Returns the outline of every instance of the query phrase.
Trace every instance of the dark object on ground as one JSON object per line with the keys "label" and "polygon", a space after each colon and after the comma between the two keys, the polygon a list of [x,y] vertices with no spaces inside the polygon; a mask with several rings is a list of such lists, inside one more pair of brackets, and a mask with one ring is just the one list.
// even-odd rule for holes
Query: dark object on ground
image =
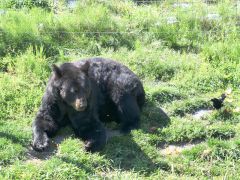
{"label": "dark object on ground", "polygon": [[65,63],[58,67],[53,64],[53,72],[47,85],[46,91],[42,99],[42,103],[33,124],[33,141],[32,145],[35,150],[41,151],[48,147],[49,141],[49,137],[54,136],[57,130],[61,127],[70,124],[73,128],[76,135],[85,141],[85,149],[88,151],[98,151],[105,145],[107,140],[106,129],[102,122],[111,121],[115,121],[121,125],[121,132],[126,133],[130,132],[133,129],[138,127],[140,118],[140,111],[145,101],[145,93],[142,84],[137,76],[125,66],[111,60],[100,58],[93,58],[71,63]]}
{"label": "dark object on ground", "polygon": [[225,101],[226,95],[224,94],[222,94],[220,98],[214,98],[210,100],[213,102],[213,107],[217,109],[220,109],[223,105],[224,99]]}

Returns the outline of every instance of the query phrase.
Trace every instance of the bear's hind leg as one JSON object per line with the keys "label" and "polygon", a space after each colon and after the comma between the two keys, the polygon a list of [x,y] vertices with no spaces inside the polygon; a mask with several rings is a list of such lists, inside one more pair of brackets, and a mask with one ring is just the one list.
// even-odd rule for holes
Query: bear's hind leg
{"label": "bear's hind leg", "polygon": [[80,128],[73,127],[74,130],[76,135],[83,139],[85,142],[85,149],[86,151],[95,152],[100,150],[105,146],[107,141],[107,137],[106,130],[103,124],[99,121],[91,122],[91,121],[86,124],[82,124]]}
{"label": "bear's hind leg", "polygon": [[131,131],[133,129],[135,129],[139,127],[140,115],[140,110],[137,102],[135,97],[132,96],[127,94],[122,97],[117,105],[118,107],[118,116],[120,120],[121,126],[121,130],[123,133],[127,133]]}
{"label": "bear's hind leg", "polygon": [[100,127],[97,128],[90,131],[89,132],[88,136],[85,142],[85,147],[86,151],[94,152],[99,151],[106,145],[107,141],[107,136],[105,128],[98,128]]}

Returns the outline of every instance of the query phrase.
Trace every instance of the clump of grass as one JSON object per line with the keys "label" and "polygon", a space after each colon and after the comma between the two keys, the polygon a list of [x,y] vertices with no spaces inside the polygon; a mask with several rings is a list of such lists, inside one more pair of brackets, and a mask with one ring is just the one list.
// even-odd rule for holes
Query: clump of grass
{"label": "clump of grass", "polygon": [[166,86],[162,84],[157,84],[159,85],[150,84],[152,85],[147,85],[146,84],[145,89],[147,93],[148,100],[152,102],[157,102],[161,104],[174,101],[175,100],[179,100],[184,98],[187,96],[184,96],[182,92],[178,92],[180,91],[175,87],[171,86]]}
{"label": "clump of grass", "polygon": [[[59,146],[59,153],[57,157],[62,161],[67,163],[71,163],[75,165],[80,168],[84,169],[87,172],[91,173],[95,173],[101,170],[102,171],[107,170],[105,169],[110,168],[110,162],[102,156],[96,153],[96,154],[87,153],[84,149],[83,142],[82,142],[78,139],[69,139],[65,141]],[[78,144],[77,146],[75,145]]]}
{"label": "clump of grass", "polygon": [[51,5],[49,0],[26,0],[22,1],[16,0],[5,0],[1,1],[1,2],[0,6],[6,8],[14,8],[18,9],[23,8],[28,8],[39,7],[44,8],[49,10],[51,9]]}
{"label": "clump of grass", "polygon": [[200,139],[204,139],[206,137],[206,133],[205,124],[199,121],[188,121],[179,119],[175,119],[171,121],[171,125],[170,126],[165,128],[160,131],[160,136],[163,136],[163,139],[167,142],[187,142]]}
{"label": "clump of grass", "polygon": [[0,25],[2,41],[0,43],[0,56],[4,56],[7,54],[11,54],[15,55],[25,51],[30,45],[37,47],[43,46],[44,52],[47,56],[52,56],[58,54],[58,48],[54,47],[54,42],[49,39],[49,35],[42,37],[40,33],[42,32],[41,28],[42,24],[51,23],[51,19],[54,16],[50,13],[38,8],[34,8],[31,10],[23,10],[19,12],[17,11],[6,11],[6,15],[0,16],[1,21]]}
{"label": "clump of grass", "polygon": [[[3,137],[4,138],[0,138],[0,146],[2,150],[0,154],[0,160],[1,158],[0,165],[5,165],[11,163],[12,163],[16,160],[17,156],[22,155],[23,155],[24,149],[24,147],[23,147],[19,144],[12,143],[11,140],[8,139],[8,137],[6,138]],[[2,137],[3,136],[4,136],[4,133],[0,133]],[[6,135],[7,137],[7,132]]]}
{"label": "clump of grass", "polygon": [[209,109],[209,107],[211,107],[209,99],[201,98],[190,97],[184,101],[174,101],[172,104],[171,111],[173,115],[181,116],[185,116],[187,114],[191,114],[199,110],[204,109]]}
{"label": "clump of grass", "polygon": [[213,139],[209,140],[208,144],[211,150],[211,153],[207,157],[209,160],[213,158],[214,159],[221,160],[225,160],[229,159],[237,161],[238,160],[240,156],[240,152],[239,149],[236,148],[236,144],[227,142],[225,141]]}
{"label": "clump of grass", "polygon": [[236,133],[235,128],[231,125],[223,125],[222,123],[210,125],[206,124],[206,122],[203,122],[199,120],[194,120],[188,121],[190,120],[177,119],[173,119],[172,118],[171,123],[169,126],[162,129],[158,129],[159,131],[159,141],[170,142],[170,143],[179,142],[190,142],[196,140],[203,140],[208,138],[225,139],[229,139],[234,137]]}
{"label": "clump of grass", "polygon": [[[181,54],[167,49],[163,50],[163,46],[161,44],[153,43],[149,45],[145,46],[146,45],[140,42],[137,42],[135,46],[136,51],[128,51],[127,49],[123,48],[115,52],[116,53],[108,52],[104,53],[103,55],[120,61],[129,67],[137,74],[142,78],[158,81],[165,81],[163,82],[169,81],[174,78],[177,74],[186,70],[191,70],[195,69],[196,64],[195,63],[195,59],[194,55],[185,55],[181,56]],[[128,60],[131,59],[131,61]]]}
{"label": "clump of grass", "polygon": [[[43,52],[41,51],[34,53],[31,47],[26,54],[17,56],[13,60],[13,58],[9,56],[4,59],[6,63],[2,66],[7,70],[8,73],[2,73],[1,76],[0,86],[1,91],[0,94],[2,111],[1,109],[0,117],[4,117],[13,118],[17,115],[29,114],[39,106],[41,98],[41,94],[42,94],[45,87],[46,82],[50,73],[49,63],[45,57],[43,56]],[[10,92],[9,89],[13,89]]]}
{"label": "clump of grass", "polygon": [[30,126],[28,129],[29,121],[29,119],[22,119],[21,123],[17,127],[16,125],[16,121],[7,119],[4,123],[1,118],[0,125],[1,123],[0,132],[0,137],[1,135],[0,142],[0,146],[2,151],[0,153],[0,166],[6,166],[13,163],[18,160],[22,160],[25,159],[25,154],[29,145],[31,134]]}
{"label": "clump of grass", "polygon": [[227,124],[223,125],[220,123],[216,124],[214,124],[210,126],[207,128],[208,134],[207,136],[220,139],[229,139],[234,137],[236,133],[234,127],[235,126],[229,125]]}

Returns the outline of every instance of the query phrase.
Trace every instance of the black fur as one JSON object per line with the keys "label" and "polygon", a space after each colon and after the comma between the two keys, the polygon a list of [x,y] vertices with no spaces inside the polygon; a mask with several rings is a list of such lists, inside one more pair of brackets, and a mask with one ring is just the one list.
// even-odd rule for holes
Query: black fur
{"label": "black fur", "polygon": [[140,118],[140,111],[145,101],[145,94],[142,84],[137,76],[125,66],[111,60],[100,58],[93,58],[70,63],[64,63],[58,68],[57,66],[53,65],[53,73],[48,83],[46,91],[43,97],[41,106],[33,123],[33,149],[40,151],[48,146],[48,137],[54,135],[59,128],[69,123],[70,122],[76,134],[84,140],[86,141],[85,148],[90,151],[96,151],[101,149],[106,143],[106,130],[102,123],[106,121],[113,120],[121,124],[121,128],[122,132],[129,132],[130,130],[138,127]]}

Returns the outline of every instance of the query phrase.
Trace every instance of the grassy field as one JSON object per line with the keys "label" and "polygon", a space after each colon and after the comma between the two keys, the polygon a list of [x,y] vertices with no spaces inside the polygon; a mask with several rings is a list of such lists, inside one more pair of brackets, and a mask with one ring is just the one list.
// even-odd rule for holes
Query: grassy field
{"label": "grassy field", "polygon": [[[212,178],[221,179],[240,179],[240,55],[239,12],[235,0],[194,0],[174,1],[174,0],[140,3],[129,0],[81,0],[75,9],[70,9],[60,0],[57,8],[52,7],[51,1],[42,1],[38,3],[32,0],[21,1],[13,0],[0,0],[0,179],[208,179]],[[64,140],[59,143],[53,152],[38,159],[29,155],[31,151],[29,146],[32,137],[31,124],[39,107],[46,83],[51,72],[50,67],[52,63],[61,63],[94,56],[112,58],[126,65],[138,75],[143,82],[147,97],[147,103],[143,110],[140,129],[132,131],[131,134],[112,138],[101,152],[92,154],[83,151],[83,142],[75,137],[70,127],[61,130],[58,134],[70,133]],[[218,97],[228,90],[228,95],[221,110],[213,110],[210,98]],[[195,115],[200,110],[209,110],[205,116],[200,118]]]}

